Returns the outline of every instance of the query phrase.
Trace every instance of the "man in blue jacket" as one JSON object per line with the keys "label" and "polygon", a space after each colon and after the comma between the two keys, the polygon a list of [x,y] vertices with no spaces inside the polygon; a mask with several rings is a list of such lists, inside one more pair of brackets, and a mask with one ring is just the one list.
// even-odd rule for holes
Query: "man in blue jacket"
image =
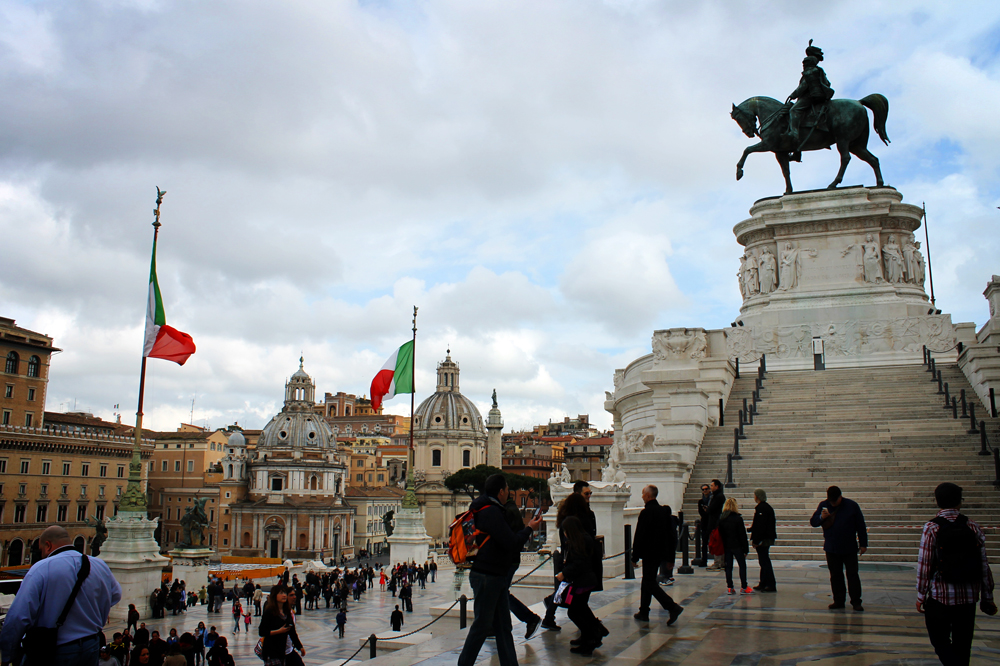
{"label": "man in blue jacket", "polygon": [[472,503],[470,508],[475,514],[476,529],[485,535],[479,539],[480,547],[471,567],[469,580],[474,593],[474,618],[458,661],[458,666],[473,666],[486,637],[492,632],[495,636],[500,666],[517,666],[517,659],[513,641],[509,602],[509,570],[514,552],[521,549],[532,533],[541,523],[541,517],[535,517],[522,529],[515,533],[509,526],[504,515],[504,506],[509,494],[506,478],[501,474],[494,474],[486,479],[483,494]]}
{"label": "man in blue jacket", "polygon": [[[861,582],[858,572],[858,557],[867,551],[868,542],[866,525],[861,509],[856,502],[843,497],[839,486],[830,486],[827,491],[827,500],[821,502],[810,520],[812,527],[824,527],[824,549],[829,570],[834,602],[828,606],[831,610],[845,608],[845,598],[849,591],[852,608],[859,612],[863,611]],[[847,585],[844,581],[844,571],[846,567]]]}

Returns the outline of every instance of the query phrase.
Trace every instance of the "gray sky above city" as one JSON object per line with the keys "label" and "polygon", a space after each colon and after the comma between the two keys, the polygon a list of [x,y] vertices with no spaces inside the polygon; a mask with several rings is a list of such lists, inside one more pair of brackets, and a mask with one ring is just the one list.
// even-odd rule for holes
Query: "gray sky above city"
{"label": "gray sky above city", "polygon": [[[869,139],[887,181],[912,204],[927,202],[937,305],[957,322],[984,323],[989,314],[981,290],[999,267],[1000,169],[1000,3],[918,2],[759,3],[618,1],[194,2],[82,1],[0,3],[0,314],[55,338],[47,408],[86,411],[111,419],[115,403],[134,422],[156,185],[166,190],[157,265],[169,324],[192,335],[199,350],[183,368],[158,359],[149,363],[145,424],[165,431],[191,419],[199,425],[261,427],[280,408],[284,383],[303,354],[318,391],[363,393],[386,358],[409,337],[412,305],[418,305],[417,400],[433,391],[434,369],[449,347],[462,369],[462,391],[486,411],[494,387],[509,430],[584,412],[601,428],[611,425],[602,403],[615,369],[648,352],[652,330],[677,326],[725,327],[737,316],[741,298],[735,277],[741,251],[731,231],[755,200],[784,191],[778,164],[768,155],[750,156],[743,181],[735,181],[735,164],[749,141],[729,117],[730,106],[756,94],[783,99],[796,87],[808,39],[824,49],[826,71],[839,97],[888,96],[890,147]],[[837,172],[837,151],[822,151],[791,167],[796,189],[824,187]],[[875,185],[870,168],[855,158],[844,183]],[[408,400],[398,396],[386,409],[408,415]]]}

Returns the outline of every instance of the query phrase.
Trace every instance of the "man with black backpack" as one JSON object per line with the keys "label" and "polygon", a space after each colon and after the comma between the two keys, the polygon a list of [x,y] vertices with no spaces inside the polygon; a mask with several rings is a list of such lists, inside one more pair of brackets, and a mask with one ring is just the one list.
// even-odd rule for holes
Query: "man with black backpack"
{"label": "man with black backpack", "polygon": [[983,612],[989,615],[997,614],[997,607],[993,600],[994,582],[987,558],[984,533],[978,525],[959,512],[962,501],[962,488],[952,483],[942,483],[935,490],[936,502],[940,510],[933,520],[925,524],[918,553],[917,611],[925,615],[925,623],[930,640],[941,662],[947,666],[969,664],[975,621],[975,607],[977,600]]}

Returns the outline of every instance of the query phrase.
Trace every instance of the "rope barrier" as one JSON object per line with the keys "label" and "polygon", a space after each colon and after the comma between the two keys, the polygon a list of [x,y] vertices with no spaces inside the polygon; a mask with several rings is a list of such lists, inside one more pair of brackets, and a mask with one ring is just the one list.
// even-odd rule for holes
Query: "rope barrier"
{"label": "rope barrier", "polygon": [[[403,638],[418,633],[436,622],[443,617],[459,603],[459,600],[456,600],[440,615],[421,627],[407,633],[385,637],[376,636],[376,646],[378,641],[389,640]],[[342,662],[342,664],[354,659],[369,643],[371,636],[368,636],[355,653]]]}

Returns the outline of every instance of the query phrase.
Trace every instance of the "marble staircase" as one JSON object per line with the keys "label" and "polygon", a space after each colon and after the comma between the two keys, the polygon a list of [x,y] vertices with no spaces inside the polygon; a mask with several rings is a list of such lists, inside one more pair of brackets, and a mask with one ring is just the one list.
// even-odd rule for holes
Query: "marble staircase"
{"label": "marble staircase", "polygon": [[[964,512],[985,527],[991,559],[1000,554],[1000,517],[996,513],[1000,492],[992,486],[995,476],[993,456],[979,456],[980,435],[968,434],[969,419],[954,419],[923,365],[816,371],[767,372],[754,426],[745,426],[746,439],[740,442],[741,460],[733,461],[735,488],[725,489],[727,497],[735,497],[748,524],[753,514],[753,488],[765,488],[778,520],[778,539],[771,556],[777,559],[823,559],[821,530],[809,527],[808,520],[830,485],[837,485],[863,508],[869,529],[870,546],[865,558],[870,561],[915,562],[922,525],[937,512],[932,490],[942,481],[952,481],[964,487]],[[744,397],[750,398],[757,369],[749,367],[735,383],[725,410],[725,426],[711,428],[706,434],[684,498],[684,513],[693,524],[702,483],[726,478],[726,454],[733,450],[733,432]],[[975,393],[957,365],[938,365],[953,395],[964,389],[969,400]],[[981,403],[976,406],[977,418],[986,421],[990,443],[1000,447],[1000,428]]]}

